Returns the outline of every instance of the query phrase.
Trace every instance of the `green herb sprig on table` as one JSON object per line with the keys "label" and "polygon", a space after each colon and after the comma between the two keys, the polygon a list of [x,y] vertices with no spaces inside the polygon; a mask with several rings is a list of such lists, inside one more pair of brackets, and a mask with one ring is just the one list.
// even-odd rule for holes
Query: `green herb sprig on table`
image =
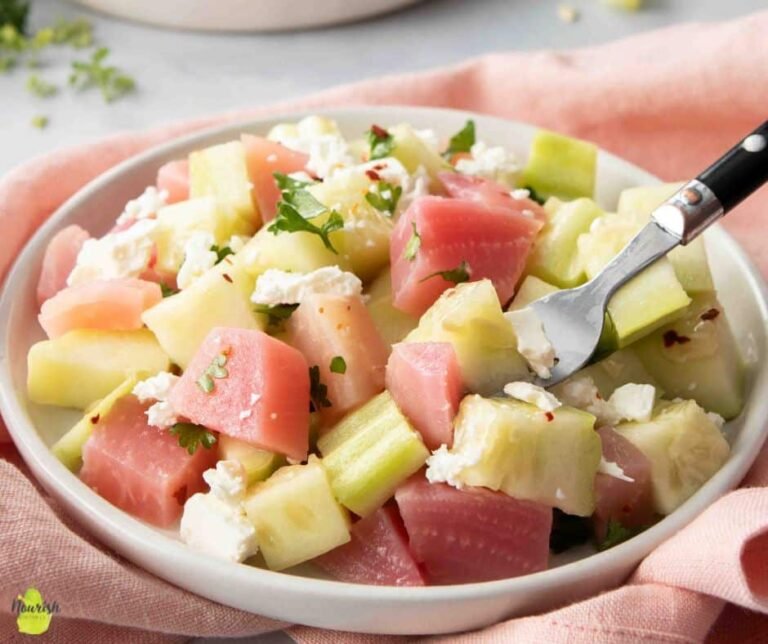
{"label": "green herb sprig on table", "polygon": [[84,90],[94,87],[98,88],[106,102],[112,102],[135,89],[135,82],[133,78],[125,74],[117,67],[105,64],[106,59],[110,52],[108,48],[102,47],[94,52],[89,60],[83,61],[75,61],[71,64],[73,70],[69,78],[69,84],[79,90]]}

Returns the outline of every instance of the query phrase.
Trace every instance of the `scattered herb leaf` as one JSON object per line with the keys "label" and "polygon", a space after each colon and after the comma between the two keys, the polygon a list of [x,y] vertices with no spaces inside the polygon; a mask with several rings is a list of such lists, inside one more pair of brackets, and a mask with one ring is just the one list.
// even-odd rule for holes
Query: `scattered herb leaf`
{"label": "scattered herb leaf", "polygon": [[528,198],[532,200],[541,205],[542,205],[546,202],[546,198],[538,194],[535,189],[528,185],[527,185],[522,188],[528,190],[529,194]]}
{"label": "scattered herb leaf", "polygon": [[292,177],[282,173],[276,172],[273,175],[277,185],[281,192],[289,192],[306,188],[315,182],[306,181]]}
{"label": "scattered herb leaf", "polygon": [[36,115],[31,119],[30,124],[37,129],[41,130],[46,128],[49,122],[48,117],[43,115]]}
{"label": "scattered herb leaf", "polygon": [[330,363],[330,372],[340,374],[345,374],[347,367],[345,359],[341,356],[334,356]]}
{"label": "scattered herb leaf", "polygon": [[[56,22],[53,27],[39,31],[36,35],[36,39],[43,31],[50,32],[50,38],[49,42],[59,45],[69,45],[77,49],[81,49],[89,47],[93,45],[93,26],[91,22],[84,18],[80,18],[75,20],[69,21],[61,19]],[[45,39],[47,35],[40,38]]]}
{"label": "scattered herb leaf", "polygon": [[21,34],[25,33],[31,3],[27,0],[0,0],[0,25],[10,25]]}
{"label": "scattered herb leaf", "polygon": [[434,277],[439,276],[445,280],[452,283],[457,284],[469,281],[470,278],[471,268],[467,262],[463,260],[459,266],[453,269],[442,271],[438,271],[427,276],[419,282],[423,282]]}
{"label": "scattered herb leaf", "polygon": [[160,282],[161,293],[163,298],[166,298],[176,294],[180,291],[172,287],[163,282]]}
{"label": "scattered herb leaf", "polygon": [[372,160],[383,158],[390,156],[394,147],[394,138],[386,129],[374,124],[367,133],[367,138],[370,148],[370,153],[369,158]]}
{"label": "scattered herb leaf", "polygon": [[299,305],[298,303],[292,304],[279,304],[275,305],[261,304],[255,304],[255,312],[268,316],[268,325],[273,327],[280,326],[284,321],[288,320]]}
{"label": "scattered herb leaf", "polygon": [[607,522],[606,535],[603,541],[598,544],[598,550],[603,551],[611,548],[635,536],[645,530],[648,526],[644,526],[631,528],[625,526],[620,522],[612,519]]}
{"label": "scattered herb leaf", "polygon": [[106,58],[109,54],[109,49],[102,47],[94,51],[89,61],[73,61],[72,66],[73,71],[69,78],[69,84],[83,91],[93,86],[99,88],[103,97],[106,102],[111,102],[134,90],[135,86],[135,81],[124,73],[117,67],[104,64]]}
{"label": "scattered herb leaf", "polygon": [[444,157],[450,158],[453,154],[469,152],[476,141],[475,123],[473,120],[469,120],[465,123],[464,127],[450,138],[448,147],[444,153]]}
{"label": "scattered herb leaf", "polygon": [[228,357],[226,353],[222,352],[214,357],[210,364],[202,375],[197,379],[196,383],[204,392],[208,394],[212,393],[215,387],[214,379],[220,379],[227,378],[229,374],[226,365],[228,361]]}
{"label": "scattered herb leaf", "polygon": [[411,222],[413,232],[406,245],[404,251],[404,258],[409,261],[414,261],[421,245],[421,238],[416,227],[416,222]]}
{"label": "scattered herb leaf", "polygon": [[215,434],[210,431],[205,427],[191,423],[185,423],[181,422],[173,425],[169,430],[170,433],[178,437],[178,442],[181,447],[186,448],[189,454],[193,455],[201,445],[205,449],[210,449],[217,443],[217,438]]}
{"label": "scattered herb leaf", "polygon": [[329,237],[330,233],[343,228],[344,222],[340,214],[333,210],[327,220],[319,227],[309,221],[293,206],[282,200],[278,205],[278,214],[268,228],[269,232],[276,235],[282,232],[294,232],[303,231],[319,235],[326,248],[337,254],[339,253],[332,244]]}
{"label": "scattered herb leaf", "polygon": [[317,411],[323,408],[331,407],[332,403],[327,399],[327,386],[321,382],[319,366],[316,365],[309,368],[310,384],[310,397],[313,408]]}
{"label": "scattered herb leaf", "polygon": [[44,80],[37,74],[32,74],[27,77],[26,87],[27,91],[36,96],[42,98],[46,98],[55,95],[58,91],[58,87],[54,84],[48,82]]}
{"label": "scattered herb leaf", "polygon": [[224,260],[227,256],[235,254],[233,250],[228,246],[224,246],[220,247],[216,245],[212,245],[210,248],[210,251],[215,253],[217,257],[216,260],[216,264],[218,264]]}
{"label": "scattered herb leaf", "polygon": [[387,182],[381,181],[378,184],[378,188],[377,192],[370,191],[366,193],[365,198],[367,202],[375,208],[380,211],[389,213],[390,215],[394,214],[397,204],[402,194],[402,187],[393,185]]}

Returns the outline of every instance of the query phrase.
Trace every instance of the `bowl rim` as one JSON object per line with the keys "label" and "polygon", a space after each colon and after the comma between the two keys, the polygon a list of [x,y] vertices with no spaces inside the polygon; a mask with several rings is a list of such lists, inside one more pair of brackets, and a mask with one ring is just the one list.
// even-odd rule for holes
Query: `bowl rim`
{"label": "bowl rim", "polygon": [[[280,586],[281,590],[334,600],[430,602],[444,600],[478,599],[539,591],[542,586],[571,584],[602,569],[615,569],[629,561],[640,561],[663,542],[690,523],[720,496],[739,484],[754,462],[768,433],[768,425],[748,436],[741,449],[755,455],[735,460],[730,458],[707,483],[675,511],[644,532],[617,546],[541,572],[500,580],[443,586],[403,587],[374,586],[291,575],[250,566],[230,563],[196,552],[114,506],[84,484],[57,460],[38,434],[14,388],[10,365],[5,349],[14,295],[14,285],[41,252],[41,247],[72,213],[90,198],[90,194],[107,186],[117,178],[174,151],[224,134],[250,131],[283,121],[293,121],[314,113],[338,120],[371,114],[372,119],[409,120],[414,114],[429,118],[436,114],[456,118],[470,118],[519,132],[538,130],[536,126],[518,121],[461,110],[400,105],[305,109],[270,113],[261,117],[235,121],[199,130],[152,147],[123,161],[95,178],[66,200],[28,240],[8,273],[0,296],[0,409],[16,446],[38,481],[53,495],[61,499],[69,512],[83,525],[87,520],[102,524],[98,530],[83,526],[89,532],[96,532],[103,542],[108,536],[111,548],[116,541],[129,541],[132,551],[144,551],[172,559],[180,566],[192,565],[208,577],[224,574],[240,583],[261,583]],[[750,284],[751,297],[756,299],[761,318],[768,325],[768,289],[757,267],[731,235],[717,224],[706,234],[726,248],[731,259]],[[600,148],[600,157],[619,169],[633,174],[650,183],[658,183],[659,179],[641,168]],[[768,398],[756,403],[759,417],[768,418]]]}

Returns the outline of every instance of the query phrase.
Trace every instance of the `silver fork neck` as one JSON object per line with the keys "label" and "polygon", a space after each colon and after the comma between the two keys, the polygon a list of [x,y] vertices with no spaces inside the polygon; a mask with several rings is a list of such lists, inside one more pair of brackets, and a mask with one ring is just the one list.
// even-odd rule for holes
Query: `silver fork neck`
{"label": "silver fork neck", "polygon": [[681,244],[685,245],[691,241],[718,219],[724,215],[724,209],[720,201],[710,188],[700,181],[695,179],[687,183],[676,193],[652,213],[651,219],[669,233],[679,238]]}

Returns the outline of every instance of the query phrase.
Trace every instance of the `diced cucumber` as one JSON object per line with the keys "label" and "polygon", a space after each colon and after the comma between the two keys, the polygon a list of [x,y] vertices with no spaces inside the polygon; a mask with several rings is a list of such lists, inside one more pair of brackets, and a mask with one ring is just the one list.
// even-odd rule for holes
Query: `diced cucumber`
{"label": "diced cucumber", "polygon": [[580,234],[588,232],[591,223],[604,213],[591,199],[581,198],[573,201],[562,203],[555,208],[549,199],[547,209],[549,219],[536,241],[527,266],[526,272],[561,288],[571,288],[586,282],[585,269],[578,260],[577,238]]}
{"label": "diced cucumber", "polygon": [[230,235],[252,235],[261,223],[259,214],[256,210],[252,196],[252,186],[248,173],[244,145],[239,141],[231,141],[191,153],[189,157],[190,198],[209,196],[215,197],[221,209],[221,215],[227,219],[231,231]]}
{"label": "diced cucumber", "polygon": [[220,460],[236,460],[242,465],[246,473],[247,485],[266,480],[276,470],[286,464],[286,459],[282,455],[257,448],[250,444],[221,433],[218,438],[218,444]]}
{"label": "diced cucumber", "polygon": [[[689,295],[704,293],[710,293],[714,291],[714,284],[709,267],[704,238],[700,237],[687,244],[674,249],[667,256],[673,267],[677,277],[683,287]],[[638,222],[638,227],[648,220],[652,211],[679,189],[682,183],[669,183],[643,187],[637,187],[624,190],[619,198],[617,214],[633,218]]]}
{"label": "diced cucumber", "polygon": [[526,308],[531,303],[543,297],[559,290],[556,286],[552,285],[541,279],[532,275],[528,275],[520,285],[509,307],[510,311]]}
{"label": "diced cucumber", "polygon": [[323,463],[328,473],[335,496],[342,504],[360,516],[367,516],[383,505],[392,496],[399,485],[423,466],[429,454],[420,437],[400,411],[389,393],[385,391],[346,417],[329,432],[318,440],[318,447],[323,457]]}
{"label": "diced cucumber", "polygon": [[255,525],[258,544],[267,565],[271,570],[282,570],[317,557],[350,540],[348,513],[334,498],[324,467],[316,457],[311,457],[307,465],[295,465],[281,468],[265,482],[256,484],[245,500],[244,505],[248,518]]}
{"label": "diced cucumber", "polygon": [[418,319],[411,316],[395,308],[392,303],[391,282],[390,270],[386,268],[370,285],[367,292],[369,298],[366,305],[382,338],[389,344],[393,344],[401,340],[418,325]]}
{"label": "diced cucumber", "polygon": [[537,195],[543,198],[554,196],[569,200],[585,197],[593,198],[596,179],[597,161],[597,147],[591,143],[541,129],[536,135],[531,146],[528,162],[522,174],[522,185],[533,189]]}
{"label": "diced cucumber", "polygon": [[250,329],[263,329],[266,324],[265,317],[254,313],[250,299],[256,279],[245,270],[242,259],[243,249],[234,257],[230,256],[207,272],[181,292],[166,298],[143,313],[142,320],[155,334],[160,344],[174,362],[183,368],[187,366],[209,331],[216,326]]}
{"label": "diced cucumber", "polygon": [[176,274],[185,258],[185,245],[192,236],[201,232],[211,234],[216,244],[223,245],[231,236],[232,230],[227,221],[220,215],[218,205],[213,197],[203,197],[173,204],[161,209],[156,216],[158,224],[153,234],[157,249],[157,269],[164,273]]}
{"label": "diced cucumber", "polygon": [[528,365],[517,350],[517,339],[511,324],[505,319],[495,290],[490,280],[483,280],[463,283],[443,293],[437,301],[421,317],[418,327],[406,336],[404,342],[450,342],[456,352],[464,383],[470,391],[486,395],[498,393],[507,382],[528,378]]}
{"label": "diced cucumber", "polygon": [[503,399],[488,399],[474,395],[463,398],[455,424],[454,444],[448,454],[456,455],[460,468],[452,477],[465,485],[501,490],[514,498],[534,501],[559,508],[570,515],[589,516],[595,510],[594,479],[601,457],[601,442],[594,428],[595,417],[585,412],[565,406],[548,413],[526,403]]}
{"label": "diced cucumber", "polygon": [[51,448],[53,455],[71,471],[77,472],[82,464],[82,448],[102,418],[105,418],[117,401],[131,393],[138,380],[137,376],[130,376],[113,391],[89,409],[82,419],[59,439]]}
{"label": "diced cucumber", "polygon": [[438,152],[430,147],[418,136],[410,125],[400,124],[389,128],[389,133],[393,136],[394,144],[392,156],[399,160],[412,175],[422,165],[431,178],[430,186],[431,190],[438,190],[442,187],[437,178],[437,174],[442,171],[451,170],[451,166],[446,162]]}
{"label": "diced cucumber", "polygon": [[[298,273],[309,273],[320,268],[339,264],[340,256],[325,247],[319,236],[306,232],[280,233],[275,235],[265,226],[249,241],[239,254],[244,267],[249,274],[256,277],[271,268]],[[330,237],[335,246],[337,233],[331,233]]]}
{"label": "diced cucumber", "polygon": [[[583,376],[591,377],[601,396],[607,400],[616,389],[626,384],[649,384],[654,386],[660,395],[662,389],[655,378],[648,372],[632,347],[620,350],[613,353],[595,364],[590,365],[574,374],[573,379]],[[557,388],[564,386],[560,384],[552,390],[557,396]]]}
{"label": "diced cucumber", "polygon": [[28,355],[28,395],[31,402],[36,403],[83,409],[107,396],[130,376],[147,377],[168,369],[170,361],[151,331],[142,329],[130,331],[98,330],[75,330],[55,339],[38,342],[30,348]]}
{"label": "diced cucumber", "polygon": [[727,316],[715,295],[698,295],[682,318],[658,330],[638,343],[633,348],[647,369],[666,391],[667,395],[693,399],[706,409],[715,412],[728,419],[738,416],[744,404],[744,369],[739,350],[729,326]]}
{"label": "diced cucumber", "polygon": [[651,480],[656,511],[665,515],[674,511],[703,485],[727,460],[730,449],[719,428],[695,402],[691,400],[667,404],[649,423],[628,423],[617,426],[616,431],[629,440],[648,457],[651,464]]}

